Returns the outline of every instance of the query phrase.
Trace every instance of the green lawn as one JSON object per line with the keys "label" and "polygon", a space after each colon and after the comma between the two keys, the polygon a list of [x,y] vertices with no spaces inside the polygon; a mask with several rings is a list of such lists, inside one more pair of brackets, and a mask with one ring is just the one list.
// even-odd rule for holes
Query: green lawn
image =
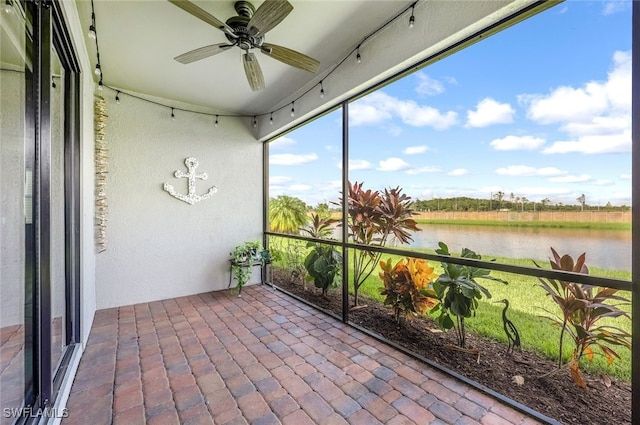
{"label": "green lawn", "polygon": [[[492,293],[492,299],[488,300],[483,298],[480,302],[476,317],[465,320],[467,330],[506,343],[506,338],[502,326],[501,312],[504,306],[500,304],[493,304],[494,300],[508,299],[511,304],[507,314],[519,331],[523,349],[537,352],[551,359],[557,359],[559,342],[559,329],[549,320],[540,316],[547,315],[544,309],[560,314],[559,310],[543,289],[538,286],[538,280],[534,277],[494,271],[492,276],[508,281],[508,285],[487,280],[478,281]],[[593,362],[585,361],[581,362],[581,369],[589,371],[610,374],[626,381],[631,380],[631,354],[629,349],[614,347],[622,359],[614,361],[612,366],[607,366],[605,358],[597,352]],[[382,285],[377,269],[360,288],[360,296],[383,302],[380,292]],[[589,268],[592,275],[631,280],[631,272]],[[626,318],[607,319],[610,323],[631,333],[631,320]],[[497,262],[525,266],[533,266],[530,259],[496,258]],[[286,243],[280,238],[273,238],[272,245],[276,250],[281,249]],[[569,357],[572,349],[570,339],[565,338],[564,357]],[[304,252],[305,242],[292,241],[297,245],[298,252]],[[440,263],[430,262],[439,275],[442,271]],[[382,259],[394,258],[394,262],[403,257],[383,255]],[[546,265],[548,261],[541,260],[537,264]],[[630,293],[622,293],[626,298],[630,299]],[[626,306],[625,310],[630,312],[630,306]],[[422,251],[433,253],[433,249]],[[348,276],[353,276],[351,270]]]}

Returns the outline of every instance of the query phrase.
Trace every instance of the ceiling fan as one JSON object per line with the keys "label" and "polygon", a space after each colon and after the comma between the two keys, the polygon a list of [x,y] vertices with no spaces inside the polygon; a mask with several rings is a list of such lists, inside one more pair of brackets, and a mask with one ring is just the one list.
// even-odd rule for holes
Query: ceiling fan
{"label": "ceiling fan", "polygon": [[238,1],[233,5],[238,15],[230,18],[223,22],[190,1],[184,0],[167,0],[192,15],[224,32],[229,43],[219,43],[202,47],[185,53],[174,58],[178,62],[186,64],[212,56],[237,46],[244,51],[243,62],[245,73],[250,86],[253,91],[258,91],[263,89],[265,85],[261,68],[254,53],[250,52],[251,49],[258,49],[264,54],[291,66],[314,73],[318,70],[319,62],[309,56],[282,46],[264,42],[265,33],[277,26],[294,8],[287,0],[265,0],[257,9],[247,1]]}

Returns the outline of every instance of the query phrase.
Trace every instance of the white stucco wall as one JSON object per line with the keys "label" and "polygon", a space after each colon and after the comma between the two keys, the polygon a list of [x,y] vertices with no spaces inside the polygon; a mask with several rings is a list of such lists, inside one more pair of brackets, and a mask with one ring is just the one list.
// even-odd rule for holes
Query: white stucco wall
{"label": "white stucco wall", "polygon": [[[229,253],[234,246],[247,240],[261,239],[262,229],[262,145],[255,140],[240,119],[221,117],[217,129],[211,116],[177,111],[175,120],[171,120],[171,109],[121,94],[121,104],[116,104],[113,92],[105,90],[108,112],[106,138],[109,150],[109,169],[107,188],[109,211],[107,233],[107,250],[97,255],[96,290],[98,309],[225,289],[229,278]],[[173,177],[176,170],[187,172],[184,162],[187,157],[195,157],[199,163],[196,173],[207,173],[208,180],[196,180],[196,193],[202,195],[212,186],[217,186],[218,192],[211,197],[193,205],[176,199],[163,190],[163,183],[170,183],[178,193],[187,193],[187,180]],[[166,105],[171,101],[158,100]],[[258,278],[255,272],[252,283]]]}

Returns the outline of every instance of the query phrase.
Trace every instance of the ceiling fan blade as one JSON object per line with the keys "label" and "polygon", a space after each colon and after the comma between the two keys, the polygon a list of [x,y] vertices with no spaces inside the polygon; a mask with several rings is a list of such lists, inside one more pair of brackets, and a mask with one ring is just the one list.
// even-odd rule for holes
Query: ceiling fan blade
{"label": "ceiling fan blade", "polygon": [[186,64],[209,57],[218,54],[231,48],[234,45],[223,43],[206,46],[187,52],[174,58],[177,61],[183,64]]}
{"label": "ceiling fan blade", "polygon": [[264,89],[264,80],[260,65],[259,64],[256,57],[253,53],[245,53],[243,56],[243,63],[245,72],[250,86],[253,91],[258,91]]}
{"label": "ceiling fan blade", "polygon": [[296,51],[289,49],[285,47],[268,43],[264,43],[261,48],[262,52],[267,55],[286,64],[308,71],[313,73],[317,72],[320,63],[315,59]]}
{"label": "ceiling fan blade", "polygon": [[286,0],[265,0],[258,8],[250,20],[247,26],[253,34],[264,34],[276,26],[293,10],[293,6]]}
{"label": "ceiling fan blade", "polygon": [[188,13],[217,28],[227,33],[227,32],[233,34],[233,30],[229,26],[198,6],[186,0],[167,0],[171,3],[182,9]]}

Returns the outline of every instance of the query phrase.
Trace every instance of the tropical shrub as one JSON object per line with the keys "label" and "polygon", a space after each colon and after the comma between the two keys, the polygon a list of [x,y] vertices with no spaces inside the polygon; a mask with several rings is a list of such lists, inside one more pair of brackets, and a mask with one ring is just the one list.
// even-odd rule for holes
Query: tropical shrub
{"label": "tropical shrub", "polygon": [[[363,183],[356,182],[352,185],[349,181],[348,208],[348,217],[349,235],[355,243],[366,245],[383,246],[392,238],[399,243],[406,244],[412,240],[409,231],[420,231],[412,217],[411,197],[402,193],[402,189],[398,187],[386,189],[382,192],[362,189]],[[382,253],[365,249],[353,249],[353,262],[354,303],[357,307],[359,302],[358,293],[360,287],[374,271],[380,260]]]}
{"label": "tropical shrub", "polygon": [[[313,281],[316,287],[322,289],[322,294],[326,296],[327,291],[331,287],[336,287],[341,279],[342,261],[342,254],[332,245],[313,242],[309,242],[307,246],[311,249],[304,261],[304,266],[307,272],[306,281]],[[312,213],[311,225],[301,229],[312,237],[317,238],[329,237],[333,231],[333,225],[340,221],[329,218],[323,218],[318,214]]]}
{"label": "tropical shrub", "polygon": [[[488,279],[506,284],[509,282],[490,276],[490,270],[475,267],[441,262],[444,272],[434,281],[433,286],[437,297],[440,302],[429,312],[436,315],[435,320],[441,329],[448,330],[455,327],[459,347],[465,348],[466,342],[465,318],[475,316],[478,305],[478,301],[483,295],[487,298],[491,298],[490,292],[476,281],[476,279]],[[467,248],[463,248],[460,257],[480,260],[482,256]],[[436,254],[451,256],[447,244],[440,242]]]}
{"label": "tropical shrub", "polygon": [[[580,371],[579,364],[583,357],[591,361],[595,354],[592,348],[598,348],[610,364],[620,356],[609,345],[631,348],[630,334],[618,327],[597,323],[604,318],[616,318],[622,316],[629,317],[627,313],[614,305],[607,303],[613,301],[621,301],[621,305],[628,304],[629,300],[616,294],[619,290],[612,288],[600,288],[588,285],[553,279],[538,278],[541,286],[557,305],[561,312],[561,317],[544,308],[549,315],[544,317],[550,320],[561,329],[559,343],[558,368],[563,366],[563,340],[566,333],[573,339],[574,346],[568,366],[572,377],[577,385],[584,388],[586,384]],[[550,261],[551,269],[587,274],[589,270],[585,263],[586,253],[581,254],[576,261],[568,254],[561,256],[551,247],[553,257]]]}
{"label": "tropical shrub", "polygon": [[425,260],[409,258],[399,260],[393,267],[391,257],[386,262],[381,260],[380,265],[382,272],[378,274],[385,286],[379,290],[385,298],[384,304],[391,306],[394,313],[395,320],[399,323],[402,316],[409,320],[415,316],[423,314],[437,303],[436,295],[431,285],[437,275]]}

